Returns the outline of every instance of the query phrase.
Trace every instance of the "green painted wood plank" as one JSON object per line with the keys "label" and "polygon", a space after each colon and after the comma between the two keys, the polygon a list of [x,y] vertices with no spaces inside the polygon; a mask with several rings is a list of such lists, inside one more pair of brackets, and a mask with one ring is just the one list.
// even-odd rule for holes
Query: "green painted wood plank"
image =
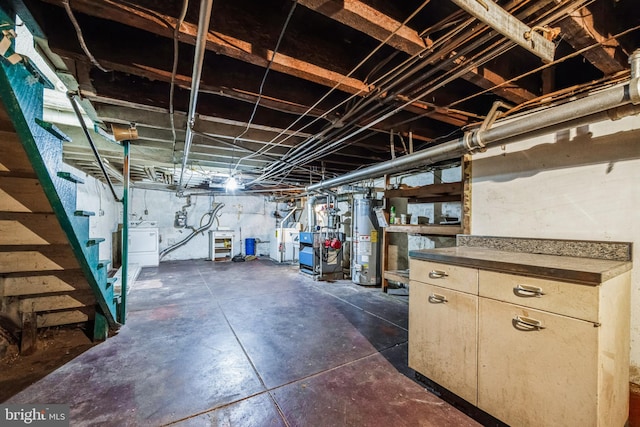
{"label": "green painted wood plank", "polygon": [[84,180],[81,178],[69,172],[59,171],[61,172],[57,172],[57,176],[64,179],[69,181],[72,182],[80,184],[84,184]]}
{"label": "green painted wood plank", "polygon": [[94,319],[93,340],[94,342],[98,341],[102,341],[106,340],[108,336],[109,326],[107,319],[103,314],[96,310]]}
{"label": "green painted wood plank", "polygon": [[91,238],[87,240],[87,246],[93,246],[105,241],[105,238]]}

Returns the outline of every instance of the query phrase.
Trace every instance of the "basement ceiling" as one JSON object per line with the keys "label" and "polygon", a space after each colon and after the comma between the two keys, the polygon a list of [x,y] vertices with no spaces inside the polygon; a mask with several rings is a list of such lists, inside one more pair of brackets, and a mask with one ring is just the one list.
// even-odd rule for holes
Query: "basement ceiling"
{"label": "basement ceiling", "polygon": [[[495,102],[502,101],[501,115],[505,117],[575,97],[592,90],[629,78],[628,56],[640,45],[640,11],[635,0],[500,0],[496,4],[554,43],[554,61],[546,62],[461,9],[460,4],[474,1],[298,0],[214,0],[212,9],[193,124],[193,139],[186,163],[186,187],[213,188],[234,174],[252,191],[287,191],[442,143],[481,123]],[[200,1],[144,0],[28,0],[10,2],[37,38],[39,47],[71,90],[76,91],[98,126],[109,133],[111,124],[135,124],[140,137],[132,143],[132,177],[135,185],[154,184],[176,189],[183,161],[200,9]],[[86,142],[74,136],[74,142],[65,145],[65,161],[101,179]],[[122,169],[122,148],[102,143],[101,151],[115,180]],[[474,0],[488,9],[487,0]],[[182,8],[187,9],[180,24]]]}

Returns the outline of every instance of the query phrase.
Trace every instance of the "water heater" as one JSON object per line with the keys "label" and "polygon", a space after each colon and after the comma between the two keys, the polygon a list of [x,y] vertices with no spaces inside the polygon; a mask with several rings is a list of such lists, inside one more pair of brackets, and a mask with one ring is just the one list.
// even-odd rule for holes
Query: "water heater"
{"label": "water heater", "polygon": [[353,214],[353,252],[351,266],[351,274],[353,283],[369,286],[376,286],[381,284],[380,260],[381,236],[380,230],[374,210],[374,205],[376,201],[368,198],[362,199],[354,199]]}

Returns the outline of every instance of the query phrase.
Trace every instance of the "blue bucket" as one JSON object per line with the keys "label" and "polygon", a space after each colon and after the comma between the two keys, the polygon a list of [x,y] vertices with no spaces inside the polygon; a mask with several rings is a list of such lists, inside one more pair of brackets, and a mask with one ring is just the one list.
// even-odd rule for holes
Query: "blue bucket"
{"label": "blue bucket", "polygon": [[256,240],[253,238],[248,238],[246,239],[245,240],[245,255],[249,256],[250,255],[255,255],[255,246]]}

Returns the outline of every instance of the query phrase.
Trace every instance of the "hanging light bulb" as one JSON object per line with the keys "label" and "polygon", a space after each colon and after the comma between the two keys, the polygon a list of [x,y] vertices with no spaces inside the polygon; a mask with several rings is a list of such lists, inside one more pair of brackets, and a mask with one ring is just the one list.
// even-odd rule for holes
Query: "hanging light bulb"
{"label": "hanging light bulb", "polygon": [[230,176],[232,177],[229,177],[225,184],[225,189],[228,191],[233,191],[238,188],[238,184],[235,178],[236,177]]}

